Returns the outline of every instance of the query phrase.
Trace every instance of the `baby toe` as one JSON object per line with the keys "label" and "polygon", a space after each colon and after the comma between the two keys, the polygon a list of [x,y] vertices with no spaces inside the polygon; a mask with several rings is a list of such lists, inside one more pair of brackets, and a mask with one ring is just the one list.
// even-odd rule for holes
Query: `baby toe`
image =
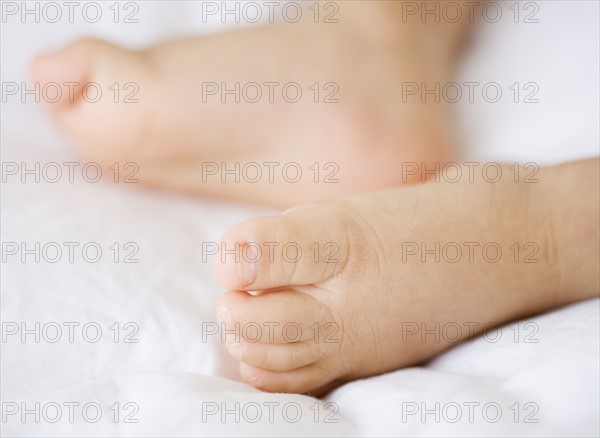
{"label": "baby toe", "polygon": [[250,343],[267,343],[284,344],[312,340],[318,341],[325,325],[332,323],[332,318],[327,308],[317,300],[303,293],[291,290],[284,290],[253,295],[240,291],[229,291],[224,293],[217,302],[217,315],[229,343],[238,342],[242,339]]}
{"label": "baby toe", "polygon": [[262,369],[274,371],[288,371],[303,367],[319,361],[325,356],[325,352],[315,342],[300,342],[285,344],[272,344],[259,342],[255,343],[249,343],[242,340],[240,343],[235,343],[228,345],[229,352],[239,360],[251,366]]}
{"label": "baby toe", "polygon": [[248,384],[258,389],[269,392],[301,393],[304,394],[318,392],[324,387],[336,380],[336,376],[332,374],[328,367],[321,363],[317,363],[289,371],[279,372],[257,368],[242,362],[239,369],[243,381]]}

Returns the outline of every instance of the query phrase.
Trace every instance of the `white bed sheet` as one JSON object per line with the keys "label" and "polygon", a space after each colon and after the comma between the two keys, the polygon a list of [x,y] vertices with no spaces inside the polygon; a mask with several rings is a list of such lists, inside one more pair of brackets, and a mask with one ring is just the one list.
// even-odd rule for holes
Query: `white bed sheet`
{"label": "white bed sheet", "polygon": [[[213,304],[221,290],[208,263],[198,255],[201,242],[216,241],[227,228],[264,210],[110,183],[22,183],[11,179],[2,185],[2,242],[99,241],[106,253],[99,262],[22,263],[14,256],[2,265],[2,385],[3,436],[243,436],[247,435],[478,436],[597,436],[599,432],[599,300],[588,300],[504,327],[497,341],[482,337],[448,351],[425,366],[406,369],[346,384],[321,400],[295,395],[261,393],[238,382],[237,366],[214,335],[202,342],[206,324],[214,321]],[[598,2],[540,2],[539,23],[527,26],[502,19],[497,25],[483,25],[461,72],[459,81],[538,82],[541,102],[533,105],[497,104],[459,104],[457,112],[465,158],[476,160],[513,160],[549,163],[598,155]],[[172,36],[217,30],[219,23],[205,24],[197,20],[199,4],[192,2],[140,2],[142,18],[135,31],[107,22],[61,26],[8,22],[2,24],[2,81],[24,81],[27,62],[35,52],[59,45],[81,34],[92,34],[136,47]],[[59,162],[79,160],[36,104],[2,103],[2,162]],[[35,322],[79,322],[72,344],[65,333],[58,343],[23,341],[7,334],[12,322],[26,322],[31,329]],[[139,244],[138,264],[113,263],[108,248],[113,242],[132,242]],[[102,327],[102,336],[96,344],[82,340],[81,325],[91,322]],[[8,414],[15,406],[33,408],[39,401],[41,418]],[[138,325],[137,343],[122,343],[127,321]],[[93,424],[94,404],[85,419],[80,408],[86,403],[99,403],[103,416]],[[62,407],[62,419],[52,424],[55,403]],[[71,423],[65,403],[78,403]],[[240,418],[231,413],[221,418],[222,407],[235,411],[238,401]],[[110,326],[117,322],[121,330],[116,344]],[[254,423],[257,405],[263,417]],[[137,423],[123,421],[128,412]],[[216,405],[220,413],[207,415]]]}

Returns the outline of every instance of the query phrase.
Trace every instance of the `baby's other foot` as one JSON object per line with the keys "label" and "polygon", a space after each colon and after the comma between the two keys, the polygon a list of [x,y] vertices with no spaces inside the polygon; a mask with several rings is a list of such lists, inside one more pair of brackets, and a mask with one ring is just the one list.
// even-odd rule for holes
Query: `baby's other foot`
{"label": "baby's other foot", "polygon": [[[403,103],[403,82],[442,82],[450,80],[464,25],[450,27],[400,23],[396,2],[360,2],[342,3],[336,24],[314,23],[310,20],[247,28],[221,34],[183,39],[136,52],[93,39],[78,40],[61,50],[39,56],[31,65],[34,82],[78,83],[74,87],[64,86],[62,99],[50,105],[57,122],[87,157],[107,167],[132,161],[140,166],[136,176],[141,182],[184,191],[282,206],[402,184],[419,180],[401,173],[402,162],[444,162],[454,156],[453,134],[446,104],[422,104],[417,98]],[[208,93],[205,85],[209,83],[228,90],[254,83],[262,87],[262,98],[256,103],[244,98],[237,102],[235,94]],[[282,87],[293,82],[299,85],[303,99],[293,104],[283,98]],[[271,101],[268,84],[279,83]],[[95,102],[98,89],[103,95]]]}

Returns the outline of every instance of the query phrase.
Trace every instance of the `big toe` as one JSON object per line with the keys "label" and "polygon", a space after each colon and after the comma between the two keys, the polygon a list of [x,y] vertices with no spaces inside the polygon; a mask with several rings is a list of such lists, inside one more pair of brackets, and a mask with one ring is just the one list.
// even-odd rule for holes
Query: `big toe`
{"label": "big toe", "polygon": [[62,52],[52,52],[39,55],[31,62],[31,80],[32,84],[39,92],[38,94],[42,102],[49,105],[51,110],[58,110],[64,108],[69,104],[75,103],[81,96],[82,84],[86,82],[90,72],[89,67],[84,60],[73,56],[69,56]]}
{"label": "big toe", "polygon": [[144,53],[131,51],[97,39],[80,39],[57,51],[40,55],[31,64],[31,76],[41,91],[42,100],[50,105],[55,121],[68,136],[74,145],[78,146],[85,155],[107,168],[115,162],[137,162],[149,148],[151,137],[147,132],[155,132],[156,122],[149,126],[154,100],[148,97],[155,86],[156,75]]}
{"label": "big toe", "polygon": [[299,207],[280,215],[253,219],[239,224],[228,231],[217,245],[211,249],[215,251],[215,268],[218,279],[224,287],[234,290],[259,291],[289,286],[299,286],[318,283],[333,277],[342,271],[348,255],[348,228],[345,216],[336,209],[325,203]]}
{"label": "big toe", "polygon": [[85,38],[73,42],[61,49],[40,54],[32,62],[30,68],[30,74],[33,86],[39,87],[41,99],[44,103],[53,105],[53,109],[61,109],[67,105],[78,102],[84,89],[94,78],[94,74],[102,58],[110,60],[111,54],[120,50],[115,46],[100,40]]}

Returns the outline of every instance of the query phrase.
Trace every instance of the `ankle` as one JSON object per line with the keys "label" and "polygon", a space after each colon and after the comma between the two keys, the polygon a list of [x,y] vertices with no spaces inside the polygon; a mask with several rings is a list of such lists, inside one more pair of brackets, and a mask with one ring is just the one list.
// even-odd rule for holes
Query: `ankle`
{"label": "ankle", "polygon": [[599,210],[598,199],[599,193],[598,160],[584,160],[541,169],[539,178],[540,183],[536,185],[536,197],[540,206],[541,220],[538,226],[545,233],[548,247],[553,259],[554,276],[556,285],[555,295],[558,305],[592,297],[598,295],[599,277],[598,268],[600,264],[598,247],[599,243]]}

